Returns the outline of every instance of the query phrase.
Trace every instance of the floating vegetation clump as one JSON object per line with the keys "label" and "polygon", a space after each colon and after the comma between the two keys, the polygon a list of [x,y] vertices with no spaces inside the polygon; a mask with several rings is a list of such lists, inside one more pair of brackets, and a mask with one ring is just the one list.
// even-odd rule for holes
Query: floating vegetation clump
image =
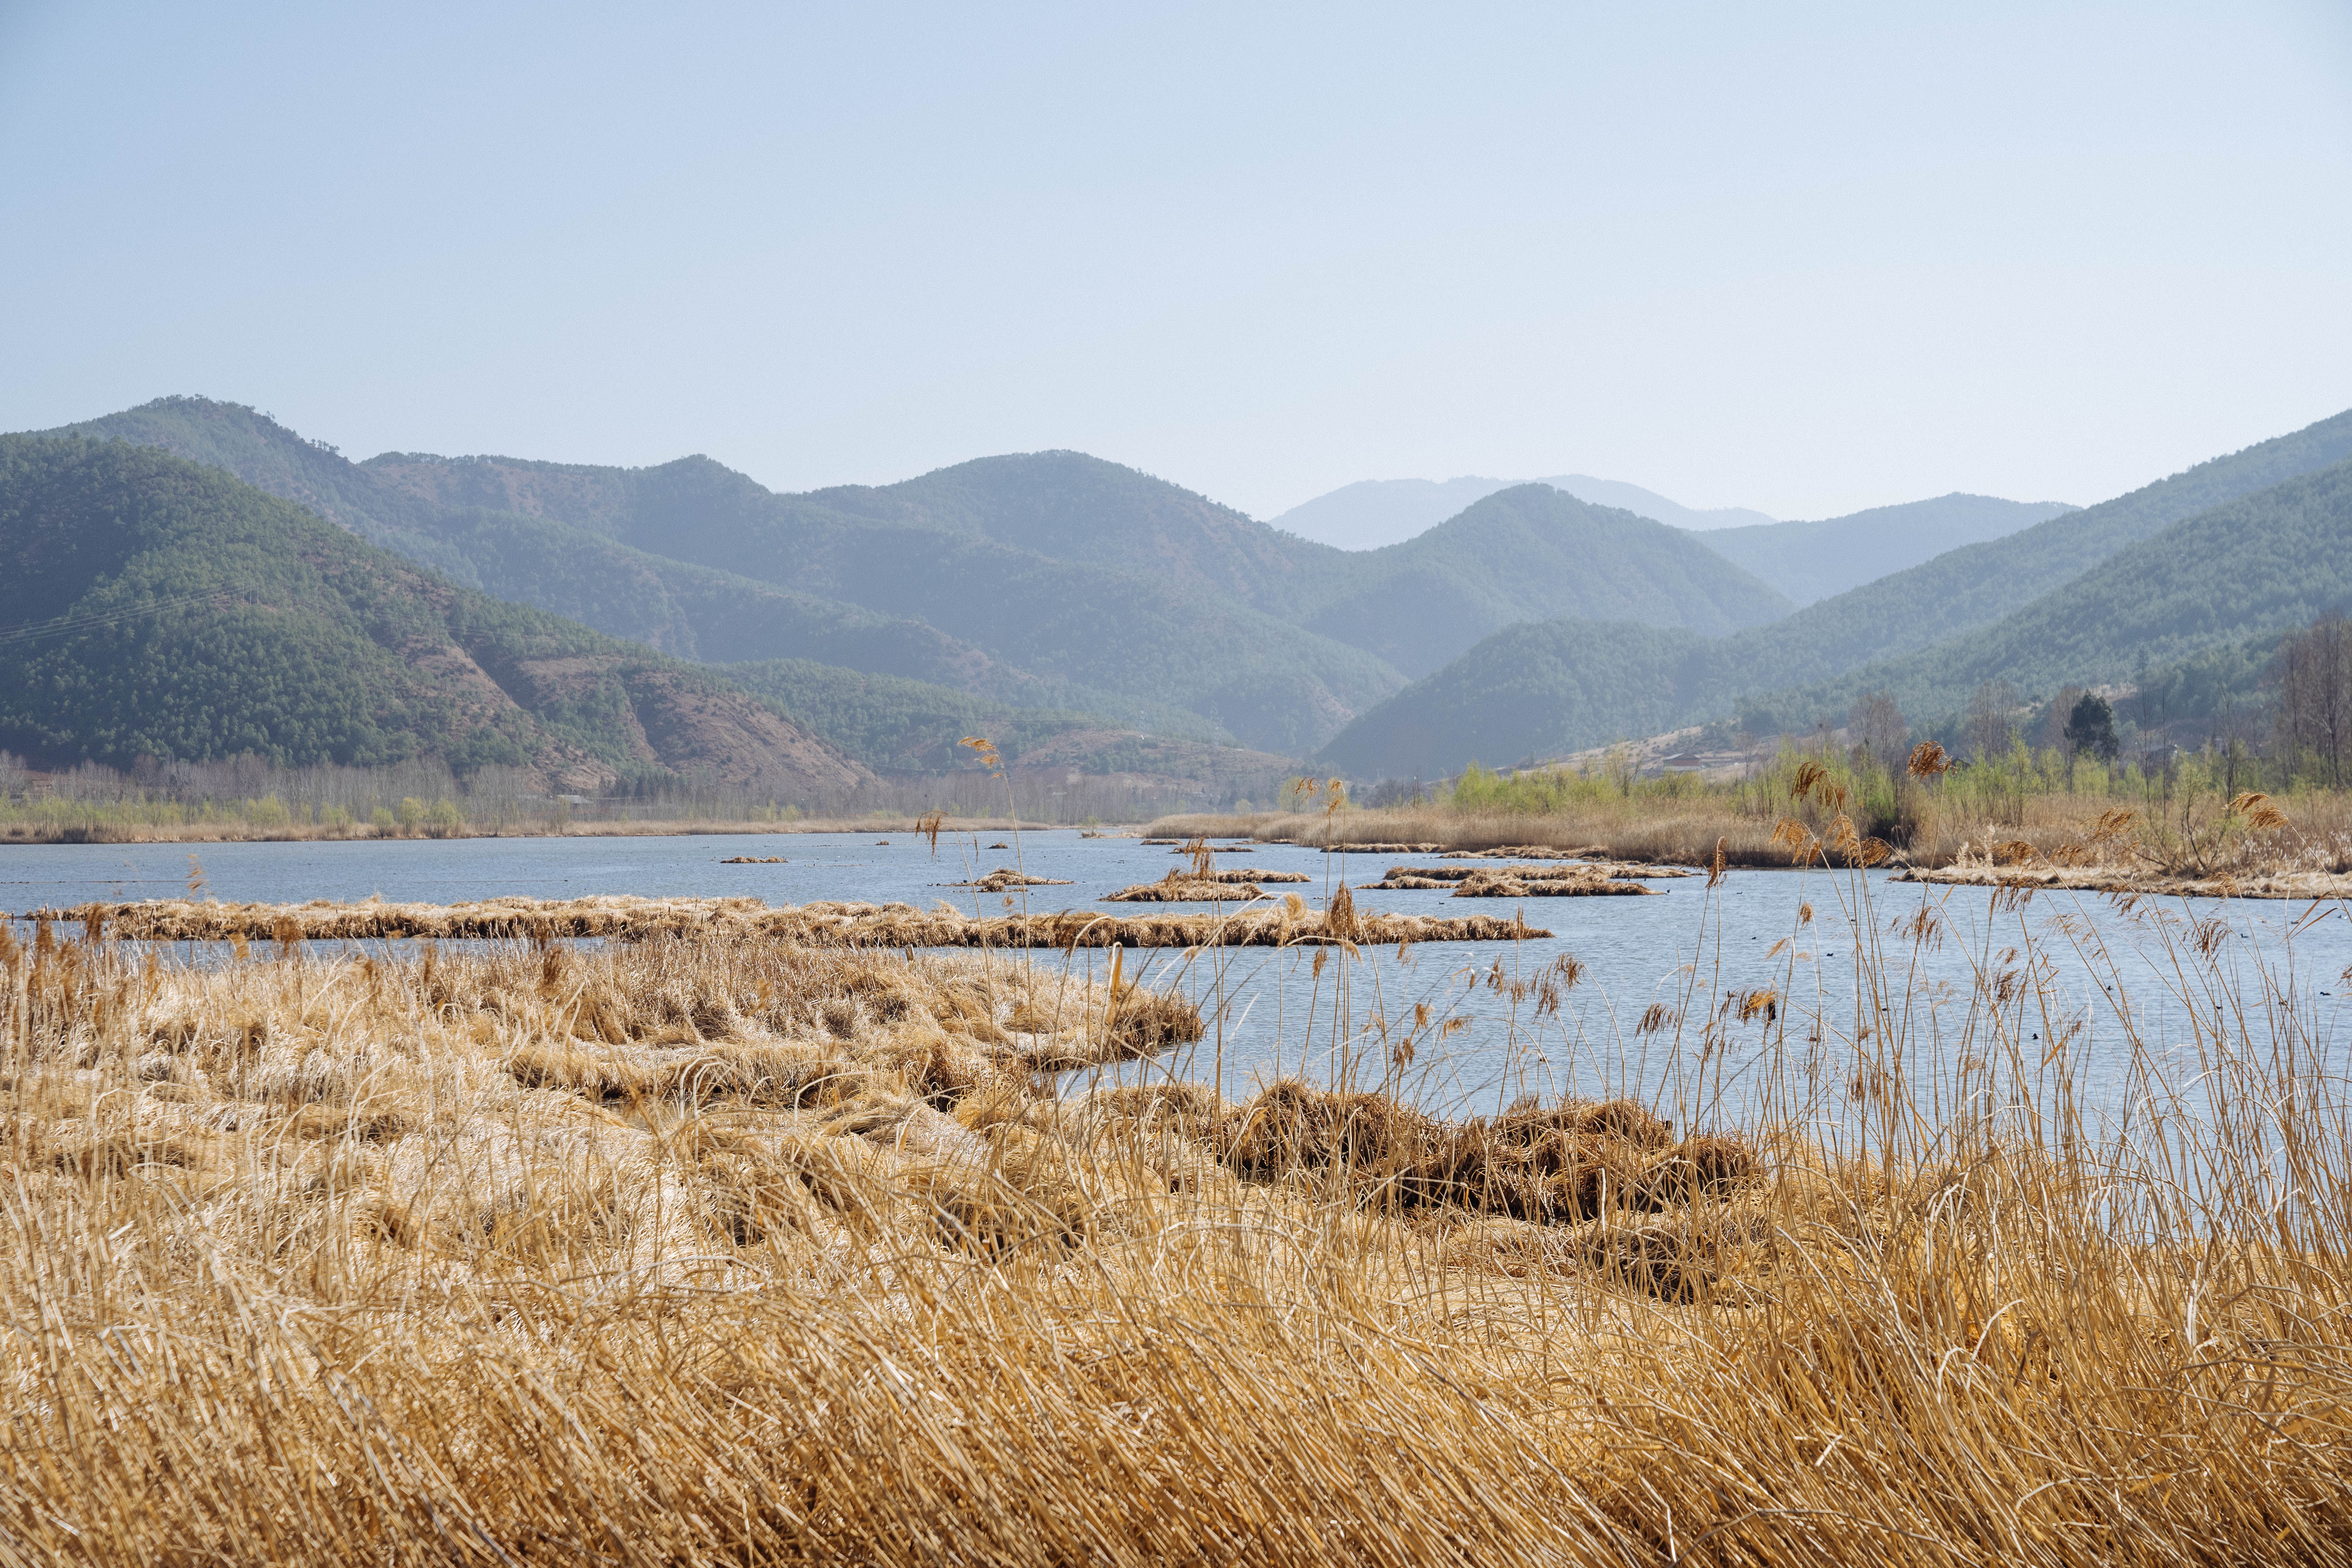
{"label": "floating vegetation clump", "polygon": [[1512,898],[1641,895],[1657,892],[1637,879],[1662,875],[1679,876],[1689,874],[1679,869],[1583,863],[1495,866],[1391,867],[1380,881],[1363,885],[1370,889],[1388,890],[1432,890],[1451,889],[1456,898]]}
{"label": "floating vegetation clump", "polygon": [[1308,883],[1313,879],[1304,873],[1239,868],[1218,869],[1176,868],[1159,881],[1131,885],[1105,896],[1107,902],[1234,902],[1265,898],[1263,883]]}
{"label": "floating vegetation clump", "polygon": [[944,884],[952,888],[973,889],[996,893],[1030,887],[1074,885],[1069,879],[1061,879],[1026,874],[1011,868],[998,868],[980,879]]}

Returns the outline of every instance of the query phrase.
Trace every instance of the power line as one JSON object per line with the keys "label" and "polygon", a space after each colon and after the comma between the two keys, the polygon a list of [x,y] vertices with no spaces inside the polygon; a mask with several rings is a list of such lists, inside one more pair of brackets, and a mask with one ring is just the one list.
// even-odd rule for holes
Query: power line
{"label": "power line", "polygon": [[218,602],[230,596],[235,590],[220,590],[168,596],[118,610],[84,612],[41,623],[29,623],[0,631],[0,646],[85,630],[94,629],[143,616]]}

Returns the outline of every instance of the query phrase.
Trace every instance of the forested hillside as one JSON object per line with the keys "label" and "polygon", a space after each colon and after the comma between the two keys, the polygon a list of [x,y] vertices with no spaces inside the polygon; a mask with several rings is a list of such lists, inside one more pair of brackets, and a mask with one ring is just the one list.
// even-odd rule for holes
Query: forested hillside
{"label": "forested hillside", "polygon": [[1436,672],[1414,683],[1349,727],[1318,760],[1355,779],[1439,779],[1474,760],[1502,766],[1583,747],[1592,732],[1643,736],[1673,728],[1693,701],[1692,674],[1708,642],[1695,634],[1624,623],[1560,620],[1516,626],[1493,636]]}
{"label": "forested hillside", "polygon": [[[922,619],[1028,669],[1192,708],[1260,745],[1295,749],[1332,716],[1360,711],[1361,689],[1327,644],[1357,647],[1407,673],[1430,669],[1497,627],[1573,613],[1716,631],[1764,623],[1789,610],[1789,602],[1681,532],[1537,485],[1490,497],[1444,525],[1390,550],[1350,553],[1301,540],[1146,474],[1075,452],[1049,452],[979,459],[887,487],[847,487],[781,497],[704,458],[636,470],[572,468],[499,458],[453,460],[390,454],[363,466],[434,501],[536,508],[642,548]],[[1166,634],[1171,611],[1207,638],[1244,637],[1286,672],[1280,682],[1234,685],[1222,653],[1212,670]],[[1097,598],[1133,626],[1122,647],[1076,608]],[[1261,612],[1308,635],[1231,618],[1235,605]],[[908,554],[924,572],[871,571]],[[961,542],[953,547],[923,542],[929,532]]]}
{"label": "forested hillside", "polygon": [[1988,497],[1956,493],[1931,500],[1877,508],[1819,521],[1784,521],[1709,531],[1697,536],[1706,547],[1751,573],[1800,605],[1809,605],[1918,564],[1958,546],[2000,538],[2078,509],[2061,502],[2021,503]]}
{"label": "forested hillside", "polygon": [[1763,731],[1801,727],[1819,716],[1842,714],[1862,690],[1888,689],[1905,711],[1932,724],[1962,710],[1980,682],[2007,680],[2020,696],[2048,695],[2067,683],[2092,685],[2126,680],[2142,663],[2174,667],[2202,652],[2271,638],[2352,603],[2352,461],[2217,506],[2119,552],[2001,621],[1903,658],[1870,663],[1832,682],[1759,696],[1743,704],[1747,724]]}
{"label": "forested hillside", "polygon": [[430,754],[462,769],[490,763],[533,768],[552,786],[593,790],[667,773],[694,774],[807,801],[856,785],[867,771],[722,678],[532,608],[510,605],[450,583],[219,470],[123,442],[0,437],[0,543],[15,569],[0,590],[0,746],[54,763],[257,755],[282,764],[385,763]]}
{"label": "forested hillside", "polygon": [[1298,539],[1152,477],[1078,453],[1049,452],[976,460],[894,485],[778,495],[705,458],[640,469],[392,453],[356,466],[246,409],[183,397],[76,426],[219,463],[417,559],[443,563],[490,594],[558,611],[687,658],[733,662],[786,658],[928,681],[994,702],[1098,715],[1102,722],[1303,756],[1405,683],[1504,626],[1570,615],[1720,632],[1784,614],[1788,601],[1676,531],[1536,486],[1504,493],[1393,551],[1350,554]]}
{"label": "forested hillside", "polygon": [[[1525,687],[1517,713],[1476,760],[1491,761],[1584,747],[1730,716],[1741,700],[1832,683],[1864,667],[1918,653],[2018,612],[2128,547],[2192,516],[2352,458],[2352,411],[2207,463],[2102,504],[2063,515],[2001,539],[1947,552],[1921,565],[1807,607],[1773,625],[1670,650],[1644,642],[1648,662],[1622,665],[1622,684],[1612,687],[1580,678],[1552,691]],[[1378,764],[1433,778],[1458,768],[1471,756],[1381,737],[1441,733],[1437,707],[1460,698],[1486,649],[1474,649],[1460,673],[1444,669],[1357,720],[1320,753],[1323,763],[1365,774]],[[1664,723],[1655,719],[1656,692],[1672,689],[1679,705]],[[1591,633],[1561,632],[1575,646],[1590,646]]]}
{"label": "forested hillside", "polygon": [[642,471],[499,459],[448,459],[394,453],[358,466],[246,407],[200,398],[173,397],[54,432],[134,441],[219,467],[426,564],[448,563],[453,575],[498,597],[538,606],[685,658],[720,662],[793,658],[930,682],[1016,707],[1107,712],[1192,740],[1227,739],[1214,723],[1181,707],[1028,671],[908,616],[889,615],[634,548],[621,541],[635,530],[657,536],[673,516],[754,514],[773,497],[749,480],[703,458]]}

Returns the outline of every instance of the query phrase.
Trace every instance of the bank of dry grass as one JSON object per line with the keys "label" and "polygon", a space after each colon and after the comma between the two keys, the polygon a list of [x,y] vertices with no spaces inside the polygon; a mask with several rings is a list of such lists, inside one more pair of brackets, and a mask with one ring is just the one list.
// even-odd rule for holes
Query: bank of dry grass
{"label": "bank of dry grass", "polygon": [[[702,936],[575,952],[551,942],[395,962],[259,952],[198,973],[137,948],[52,937],[6,959],[5,1171],[0,1171],[0,1554],[21,1563],[2127,1563],[2336,1561],[2352,1536],[2352,1184],[2341,1083],[2315,1076],[2304,1021],[2193,939],[2178,954],[2208,1063],[2158,1151],[2067,1139],[2065,1059],[2025,1040],[2041,994],[2032,962],[1993,962],[1962,1007],[1879,992],[1812,1048],[1788,997],[1685,1001],[1644,1029],[1771,1076],[1773,1122],[1726,1139],[1632,1105],[1537,1104],[1454,1123],[1381,1095],[1278,1084],[1233,1105],[1203,1085],[1053,1086],[1052,1068],[1163,1052],[1203,1026],[1192,1005],[1061,960],[884,954]],[[1890,1080],[1884,1029],[1958,1028],[1959,1092],[1912,1096]],[[1837,1154],[1800,1135],[1807,1108],[1846,1107],[1871,1137]],[[2022,1098],[2058,1116],[2029,1125],[1993,1113]]]}
{"label": "bank of dry grass", "polygon": [[[2283,829],[2221,834],[2225,801],[2212,795],[2187,802],[2121,801],[2107,795],[2026,795],[2011,800],[1997,814],[1939,809],[1932,794],[1922,788],[1895,843],[1897,863],[1926,869],[1958,866],[2004,849],[2056,866],[2093,863],[2151,887],[2168,879],[2229,874],[2240,879],[2352,875],[2352,792],[2312,792],[2283,804],[2289,820]],[[1609,805],[1553,813],[1459,810],[1442,805],[1326,812],[1176,816],[1156,820],[1145,830],[1155,835],[1241,838],[1378,854],[1409,845],[1459,850],[1570,849],[1599,858],[1706,867],[1718,854],[1732,867],[1770,868],[1792,865],[1792,852],[1778,828],[1792,813],[1817,832],[1836,814],[1811,799],[1791,800],[1784,792],[1744,800],[1728,793],[1684,798],[1634,798]],[[2101,837],[2101,822],[2121,809],[2134,817],[2126,832]],[[2200,861],[2199,843],[2225,839]]]}

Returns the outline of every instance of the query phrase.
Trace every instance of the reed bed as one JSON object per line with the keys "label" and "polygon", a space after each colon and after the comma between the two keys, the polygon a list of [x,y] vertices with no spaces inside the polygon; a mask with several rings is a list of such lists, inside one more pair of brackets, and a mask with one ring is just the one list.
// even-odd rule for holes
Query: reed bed
{"label": "reed bed", "polygon": [[[181,900],[105,902],[37,910],[26,918],[75,922],[142,942],[277,942],[282,945],[320,941],[563,939],[750,938],[845,948],[1058,949],[1272,947],[1322,943],[1408,943],[1508,940],[1547,935],[1516,917],[1433,917],[1357,910],[1343,887],[1322,910],[1293,893],[1276,904],[1216,914],[1119,917],[1085,910],[987,916],[962,914],[942,901],[926,911],[906,903],[823,902],[772,907],[755,898],[650,898],[617,895],[551,900],[516,897],[446,905],[388,902],[268,904]],[[1243,896],[1230,884],[1217,884],[1223,900]]]}
{"label": "reed bed", "polygon": [[1209,866],[1204,853],[1192,867],[1173,868],[1160,880],[1128,886],[1105,896],[1106,902],[1217,902],[1256,900],[1266,897],[1263,884],[1307,884],[1313,880],[1307,873],[1239,868],[1217,869]]}
{"label": "reed bed", "polygon": [[1000,867],[976,879],[945,884],[950,887],[973,889],[997,893],[1034,887],[1075,885],[1071,879],[1048,878],[1028,874],[1016,869]]}
{"label": "reed bed", "polygon": [[1721,840],[1728,864],[1741,867],[1784,866],[1788,857],[1771,843],[1772,820],[1754,820],[1706,802],[1675,804],[1642,816],[1600,820],[1582,815],[1550,816],[1525,813],[1457,811],[1441,806],[1350,809],[1335,813],[1265,812],[1224,815],[1194,814],[1159,818],[1147,832],[1248,837],[1259,842],[1296,844],[1349,853],[1382,854],[1499,850],[1528,859],[1544,852],[1693,866],[1709,864]]}
{"label": "reed bed", "polygon": [[[1824,885],[1867,963],[1851,1011],[1801,1006],[1792,980],[1719,999],[1697,973],[1639,1026],[1692,1065],[1683,1104],[1523,1100],[1497,1115],[1447,1121],[1395,1093],[1403,1063],[1380,1063],[1384,1092],[1283,1080],[1233,1103],[1175,1073],[1108,1088],[1089,1064],[1158,1060],[1210,1025],[1195,1004],[1070,957],[864,952],[703,930],[577,952],[542,937],[457,955],[317,957],[297,942],[194,968],[89,925],[4,951],[6,1166],[0,1173],[0,1559],[9,1563],[2037,1563],[2338,1562],[2352,1554],[2352,1110],[2311,1003],[2198,926],[2146,919],[2193,1038],[2130,1041],[2132,1130],[2089,1122],[2053,972],[2024,929],[2022,890],[1998,889],[1969,993],[1907,987],[1906,948],[1947,941],[1948,904],[1890,922],[1849,877]],[[1751,1126],[1707,1125],[1735,1065]],[[1507,982],[1543,999],[1577,981],[1558,963]]]}
{"label": "reed bed", "polygon": [[[2352,792],[2307,791],[2272,805],[2283,822],[2257,831],[2231,816],[2228,793],[2184,791],[2171,799],[2021,793],[1986,811],[1972,797],[1945,805],[1924,783],[1905,795],[1901,814],[1863,826],[1890,840],[1899,867],[1963,874],[1930,879],[1982,884],[1995,879],[1968,870],[1997,857],[2029,858],[2051,868],[2095,866],[2105,874],[2097,879],[2058,879],[2048,885],[2098,890],[2185,891],[2228,878],[2244,886],[2263,878],[2327,898],[2349,883],[2323,880],[2352,877]],[[1395,854],[1414,839],[1422,852],[1518,859],[1587,858],[1704,867],[1776,868],[1793,863],[1778,825],[1793,810],[1818,832],[1835,813],[1784,788],[1766,793],[1633,796],[1607,806],[1550,813],[1463,810],[1443,805],[1162,817],[1148,830],[1298,844],[1349,854]],[[2129,819],[2122,833],[2102,831],[2120,812]]]}
{"label": "reed bed", "polygon": [[[1533,864],[1467,864],[1446,866],[1391,866],[1378,881],[1359,885],[1365,889],[1388,890],[1451,889],[1456,898],[1503,898],[1640,895],[1659,891],[1641,885],[1645,879],[1679,878],[1692,874],[1681,868],[1645,863],[1571,860],[1559,858]],[[1461,856],[1465,860],[1482,858],[1474,853]]]}

